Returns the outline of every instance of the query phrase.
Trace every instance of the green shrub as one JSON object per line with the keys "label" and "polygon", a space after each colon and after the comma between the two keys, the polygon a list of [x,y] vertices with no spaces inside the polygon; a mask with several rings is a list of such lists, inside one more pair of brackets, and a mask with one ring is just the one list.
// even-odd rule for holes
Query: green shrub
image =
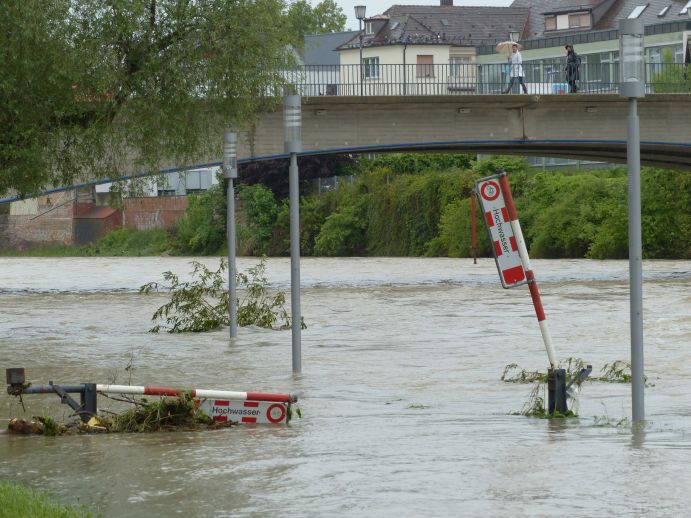
{"label": "green shrub", "polygon": [[[454,201],[446,206],[442,214],[439,229],[439,235],[429,243],[426,255],[431,256],[468,257],[472,256],[471,198],[470,197]],[[482,213],[478,206],[476,217],[477,256],[492,256],[488,235],[482,218]]]}
{"label": "green shrub", "polygon": [[183,217],[177,222],[174,242],[179,252],[185,254],[209,255],[218,253],[223,248],[226,241],[226,215],[227,209],[225,193],[225,184],[222,182],[213,186],[206,191],[198,195],[192,195],[188,197],[188,206]]}
{"label": "green shrub", "polygon": [[502,155],[496,156],[493,155],[485,159],[474,162],[472,166],[473,171],[480,177],[490,176],[502,170],[511,175],[517,173],[527,172],[529,169],[529,165],[525,157],[511,156],[506,156]]}
{"label": "green shrub", "polygon": [[314,251],[316,255],[331,256],[340,256],[359,255],[365,253],[365,239],[367,224],[364,214],[364,202],[360,206],[354,205],[345,206],[328,216],[322,225],[321,230],[315,241]]}
{"label": "green shrub", "polygon": [[80,255],[95,256],[144,256],[159,255],[167,251],[171,247],[170,236],[166,230],[160,229],[140,230],[120,229],[112,232],[103,237],[93,244],[84,248]]}
{"label": "green shrub", "polygon": [[405,174],[416,174],[425,173],[430,171],[439,172],[454,169],[461,169],[470,167],[472,160],[471,156],[466,154],[444,153],[393,153],[389,154],[382,154],[373,159],[361,159],[359,165],[360,172],[368,173],[383,169],[388,170],[390,174],[396,175]]}
{"label": "green shrub", "polygon": [[242,204],[243,221],[239,233],[238,248],[248,255],[263,255],[268,252],[273,236],[273,228],[277,218],[278,208],[273,192],[262,184],[255,184],[239,188],[238,197]]}
{"label": "green shrub", "polygon": [[652,72],[652,87],[655,93],[687,93],[691,92],[691,72],[690,67],[686,64],[674,62],[674,56],[671,49],[665,48],[662,54],[662,63],[658,64],[651,64]]}

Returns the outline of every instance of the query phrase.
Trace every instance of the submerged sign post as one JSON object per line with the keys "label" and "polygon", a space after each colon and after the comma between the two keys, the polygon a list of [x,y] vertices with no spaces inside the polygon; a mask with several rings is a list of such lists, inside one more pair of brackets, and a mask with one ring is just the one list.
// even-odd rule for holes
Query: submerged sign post
{"label": "submerged sign post", "polygon": [[489,235],[502,286],[507,289],[524,284],[528,284],[536,315],[551,367],[556,368],[557,362],[555,353],[537,285],[526,248],[517,214],[509,186],[506,173],[502,172],[493,176],[483,178],[477,181],[475,191],[484,213],[484,219]]}

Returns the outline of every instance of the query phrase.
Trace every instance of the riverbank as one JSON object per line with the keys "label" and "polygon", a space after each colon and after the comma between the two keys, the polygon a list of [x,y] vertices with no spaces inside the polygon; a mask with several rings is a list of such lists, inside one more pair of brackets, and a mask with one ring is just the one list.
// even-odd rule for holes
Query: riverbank
{"label": "riverbank", "polygon": [[83,508],[57,503],[46,494],[20,485],[0,481],[0,518],[16,518],[20,517],[43,518],[90,518],[96,516]]}
{"label": "riverbank", "polygon": [[[341,184],[336,190],[302,197],[300,203],[300,247],[302,256],[329,257],[471,257],[472,192],[477,179],[501,170],[507,171],[530,256],[537,259],[567,259],[571,258],[622,259],[628,257],[627,174],[623,167],[584,171],[531,171],[524,160],[513,157],[499,157],[465,166],[450,162],[408,163],[407,154],[362,162],[354,182]],[[227,255],[225,187],[219,184],[197,196],[190,197],[187,209],[172,233],[161,229],[138,231],[117,229],[91,245],[80,247],[54,246],[23,251],[5,251],[2,256],[94,256]],[[647,259],[691,259],[691,176],[686,172],[644,168],[641,173],[642,195],[643,257]],[[238,255],[279,257],[289,255],[290,233],[290,205],[264,183],[238,185],[237,241]],[[490,258],[492,253],[481,213],[476,211],[477,255]]]}

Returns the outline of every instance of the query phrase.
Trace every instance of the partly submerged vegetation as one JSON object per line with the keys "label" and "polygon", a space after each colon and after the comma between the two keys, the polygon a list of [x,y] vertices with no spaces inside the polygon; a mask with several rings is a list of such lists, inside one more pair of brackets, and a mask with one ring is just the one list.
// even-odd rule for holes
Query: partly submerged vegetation
{"label": "partly submerged vegetation", "polygon": [[[579,385],[585,381],[594,381],[610,383],[631,383],[631,366],[630,362],[620,360],[616,360],[611,363],[607,363],[602,367],[600,376],[595,376],[591,375],[585,380],[576,381],[575,385]],[[547,383],[547,372],[532,371],[521,369],[519,365],[515,363],[506,365],[500,379],[505,382],[510,383]],[[586,367],[586,363],[582,359],[570,357],[560,363],[561,367],[566,370],[566,376],[567,384],[571,382],[582,369]],[[655,386],[649,382],[647,377],[644,377],[646,387]]]}
{"label": "partly submerged vegetation", "polygon": [[[162,273],[167,284],[152,282],[142,286],[139,292],[143,294],[161,291],[169,292],[172,300],[157,309],[152,318],[156,323],[149,331],[156,333],[165,329],[168,333],[185,332],[199,332],[215,330],[224,325],[229,325],[229,295],[224,286],[227,282],[227,262],[222,258],[218,269],[214,272],[200,262],[192,261],[192,281],[181,281],[178,275],[170,271]],[[238,288],[243,295],[237,302],[237,325],[242,326],[255,325],[264,328],[283,330],[291,328],[291,321],[285,306],[285,294],[281,291],[271,294],[268,288],[268,281],[265,274],[265,257],[246,273],[238,272],[236,278]],[[307,328],[301,318],[301,328]]]}
{"label": "partly submerged vegetation", "polygon": [[[527,400],[522,409],[514,414],[542,418],[555,418],[578,417],[571,409],[563,414],[557,411],[550,412],[546,407],[545,400],[543,396],[548,379],[548,372],[533,371],[522,369],[515,363],[506,365],[500,379],[506,383],[533,384],[532,388]],[[585,381],[612,383],[631,383],[631,366],[629,362],[618,360],[604,365],[599,376],[590,376],[584,379],[578,378],[578,373],[587,366],[583,359],[570,357],[559,364],[566,370],[566,382],[567,388],[572,382],[578,391]],[[645,376],[645,387],[653,386]],[[602,418],[599,423],[596,418],[596,424],[602,425]]]}

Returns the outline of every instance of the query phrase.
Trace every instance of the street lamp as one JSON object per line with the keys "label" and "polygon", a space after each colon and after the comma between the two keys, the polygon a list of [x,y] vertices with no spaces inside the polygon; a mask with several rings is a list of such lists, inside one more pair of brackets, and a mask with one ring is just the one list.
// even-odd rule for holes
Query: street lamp
{"label": "street lamp", "polygon": [[628,195],[629,261],[630,299],[631,368],[632,380],[632,421],[639,424],[645,420],[644,397],[643,325],[642,318],[642,241],[641,216],[640,142],[640,126],[637,111],[637,99],[645,97],[644,34],[644,23],[637,19],[626,19],[619,22],[620,55],[619,94],[628,99],[627,141]]}
{"label": "street lamp", "polygon": [[362,20],[365,18],[366,6],[362,5],[358,5],[354,7],[355,11],[355,15],[359,22],[359,59],[360,81],[360,95],[363,96],[363,60],[362,55],[363,43]]}
{"label": "street lamp", "polygon": [[297,162],[297,153],[302,151],[301,120],[301,97],[297,95],[289,95],[284,97],[284,149],[290,156],[289,179],[290,234],[291,276],[291,319],[292,341],[292,357],[293,373],[301,373],[301,321],[300,298],[300,244],[299,221],[299,178]]}
{"label": "street lamp", "polygon": [[229,301],[229,312],[230,334],[231,338],[237,336],[237,307],[236,284],[236,227],[235,222],[234,179],[238,177],[237,164],[237,133],[231,129],[227,129],[224,134],[223,153],[223,170],[224,178],[228,180],[227,191],[227,225],[228,259]]}

